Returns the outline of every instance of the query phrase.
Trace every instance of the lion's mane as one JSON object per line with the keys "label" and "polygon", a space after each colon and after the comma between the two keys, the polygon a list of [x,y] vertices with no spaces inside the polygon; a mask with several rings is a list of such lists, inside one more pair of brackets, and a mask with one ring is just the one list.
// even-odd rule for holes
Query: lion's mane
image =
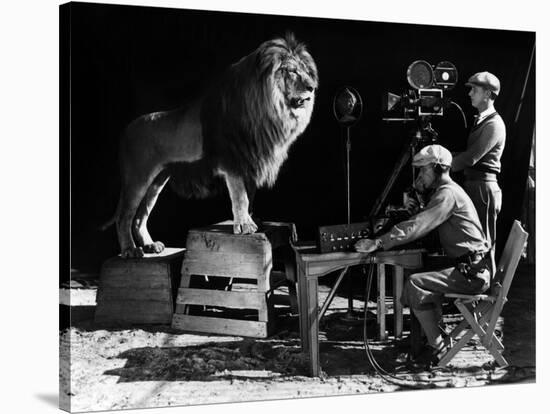
{"label": "lion's mane", "polygon": [[289,73],[276,72],[290,62],[302,75],[301,84],[316,90],[318,83],[318,73],[313,59],[302,43],[297,42],[291,33],[284,37],[264,42],[252,53],[230,66],[222,76],[209,88],[198,102],[201,106],[200,116],[203,138],[203,159],[193,163],[172,165],[172,183],[177,192],[185,196],[204,197],[215,187],[215,181],[221,181],[216,174],[219,168],[243,178],[246,182],[258,188],[264,186],[272,187],[275,182],[280,168],[287,157],[288,148],[305,129],[309,123],[313,106],[313,99],[307,110],[292,111],[292,91],[286,87]]}

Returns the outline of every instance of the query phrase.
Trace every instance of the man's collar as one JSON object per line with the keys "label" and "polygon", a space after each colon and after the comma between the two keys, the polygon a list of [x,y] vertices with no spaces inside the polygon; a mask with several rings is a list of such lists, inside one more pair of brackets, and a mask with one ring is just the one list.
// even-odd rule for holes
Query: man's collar
{"label": "man's collar", "polygon": [[450,176],[448,175],[444,175],[446,176],[442,176],[432,185],[434,186],[427,190],[425,195],[428,199],[432,197],[434,193],[440,189],[443,186],[454,182]]}
{"label": "man's collar", "polygon": [[496,112],[496,111],[493,105],[485,110],[479,113],[478,117],[477,118],[478,122],[479,122],[488,116]]}

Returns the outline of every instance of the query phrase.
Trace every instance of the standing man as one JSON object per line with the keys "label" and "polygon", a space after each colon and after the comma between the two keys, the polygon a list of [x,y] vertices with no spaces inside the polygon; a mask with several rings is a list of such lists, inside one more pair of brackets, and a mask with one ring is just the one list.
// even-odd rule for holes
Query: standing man
{"label": "standing man", "polygon": [[466,151],[455,155],[452,164],[452,172],[464,171],[465,176],[464,189],[473,201],[486,237],[491,246],[491,261],[493,269],[495,268],[496,221],[502,205],[502,193],[497,181],[497,175],[501,169],[500,159],[504,148],[506,131],[504,122],[494,107],[494,102],[500,91],[500,81],[496,76],[488,72],[479,72],[470,77],[466,85],[471,88],[469,94],[472,105],[479,112],[468,138]]}
{"label": "standing man", "polygon": [[441,302],[445,293],[453,293],[476,294],[484,292],[489,286],[490,277],[488,252],[489,248],[472,201],[461,187],[450,178],[449,172],[452,161],[451,152],[439,145],[430,145],[425,147],[415,155],[412,164],[419,169],[414,188],[421,192],[432,192],[429,201],[425,208],[407,220],[397,224],[387,233],[376,239],[365,239],[358,241],[355,245],[356,250],[362,252],[372,252],[380,248],[385,250],[414,241],[437,229],[441,244],[447,256],[454,259],[455,266],[411,275],[404,287],[402,301],[404,305],[408,305],[418,319],[426,335],[428,345],[417,362],[435,363],[443,342],[439,326],[441,315]]}

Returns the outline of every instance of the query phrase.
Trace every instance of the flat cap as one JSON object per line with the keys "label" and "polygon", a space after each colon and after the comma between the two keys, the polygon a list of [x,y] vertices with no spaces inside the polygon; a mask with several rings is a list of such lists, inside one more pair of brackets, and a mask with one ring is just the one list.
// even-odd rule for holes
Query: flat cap
{"label": "flat cap", "polygon": [[447,166],[451,166],[452,160],[452,155],[447,149],[440,145],[435,144],[429,145],[421,149],[413,158],[412,165],[416,167],[420,167],[434,163]]}
{"label": "flat cap", "polygon": [[483,72],[479,72],[471,76],[465,86],[471,86],[475,85],[484,87],[494,92],[497,96],[500,91],[500,82],[498,78],[490,72],[485,71]]}

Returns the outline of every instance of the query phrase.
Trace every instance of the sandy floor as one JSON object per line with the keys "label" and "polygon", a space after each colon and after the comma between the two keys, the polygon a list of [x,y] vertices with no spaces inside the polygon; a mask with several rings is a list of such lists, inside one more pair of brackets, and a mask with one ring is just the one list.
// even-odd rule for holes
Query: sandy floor
{"label": "sandy floor", "polygon": [[[300,349],[297,318],[281,308],[280,331],[269,339],[259,340],[238,337],[179,333],[166,326],[143,326],[125,329],[97,329],[92,321],[96,290],[93,282],[73,283],[70,289],[61,289],[61,303],[67,303],[66,295],[71,294],[73,325],[60,333],[60,374],[62,386],[60,401],[70,404],[71,411],[105,410],[275,399],[282,399],[331,395],[396,391],[407,388],[384,381],[374,370],[367,360],[363,344],[362,325],[342,324],[341,317],[347,306],[346,298],[337,297],[321,324],[320,347],[323,378],[305,377],[305,366]],[[394,372],[401,378],[431,380],[432,384],[415,383],[419,387],[460,387],[520,381],[534,381],[535,367],[535,287],[533,269],[523,268],[516,277],[499,326],[505,348],[505,356],[512,366],[496,370],[489,354],[474,341],[452,361],[448,368],[430,372],[422,371],[411,372],[405,365],[407,349],[398,347],[391,341],[371,341],[374,356],[386,371]],[[368,318],[369,337],[373,338],[376,331],[375,318]],[[320,295],[321,302],[328,291],[325,286]],[[455,315],[447,315],[446,321],[452,323]],[[358,309],[362,307],[363,301],[354,301]]]}

